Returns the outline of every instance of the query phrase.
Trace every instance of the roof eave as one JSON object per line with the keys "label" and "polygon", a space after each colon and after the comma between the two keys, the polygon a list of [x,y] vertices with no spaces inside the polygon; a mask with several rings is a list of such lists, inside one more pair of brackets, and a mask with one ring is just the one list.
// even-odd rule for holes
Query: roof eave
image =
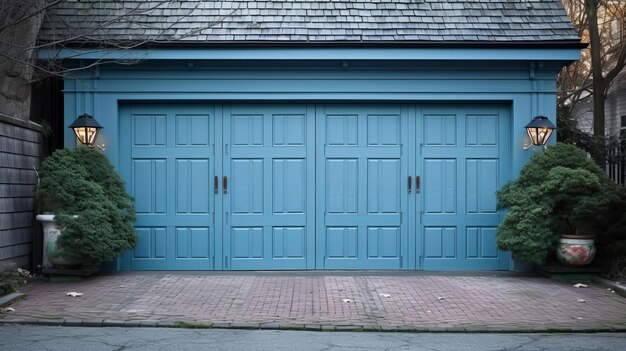
{"label": "roof eave", "polygon": [[[187,40],[165,41],[152,41],[138,42],[134,39],[122,42],[134,48],[190,48],[194,47],[211,48],[245,48],[256,47],[269,48],[273,47],[278,48],[293,47],[304,48],[308,47],[325,48],[334,48],[338,47],[347,48],[484,48],[498,48],[502,49],[511,48],[530,48],[579,49],[587,48],[588,44],[579,40],[537,41],[409,41],[405,40],[401,41],[285,41],[278,40],[274,41],[269,40],[253,41],[207,41]],[[102,47],[103,42],[92,42],[86,41],[66,44],[65,47],[84,47],[95,46]]]}

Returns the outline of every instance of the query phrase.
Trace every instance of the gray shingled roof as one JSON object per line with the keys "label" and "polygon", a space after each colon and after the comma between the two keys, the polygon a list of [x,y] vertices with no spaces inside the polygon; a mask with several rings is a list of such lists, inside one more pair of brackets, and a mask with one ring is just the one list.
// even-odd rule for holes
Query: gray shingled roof
{"label": "gray shingled roof", "polygon": [[524,42],[579,41],[559,0],[337,0],[247,1],[243,0],[213,1],[189,0],[181,1],[133,0],[66,0],[50,9],[40,34],[40,41],[51,41],[73,37],[75,41],[91,41],[104,39],[122,42],[154,41],[159,42],[183,41],[192,42],[295,42],[427,42]]}

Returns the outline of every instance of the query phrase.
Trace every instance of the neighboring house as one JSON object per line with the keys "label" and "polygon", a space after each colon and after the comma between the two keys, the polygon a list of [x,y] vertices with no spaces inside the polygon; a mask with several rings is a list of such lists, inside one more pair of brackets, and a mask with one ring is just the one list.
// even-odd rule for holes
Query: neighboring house
{"label": "neighboring house", "polygon": [[[106,154],[125,179],[136,204],[139,245],[116,263],[120,270],[273,270],[306,269],[500,270],[517,269],[509,253],[496,249],[495,230],[503,215],[496,208],[495,192],[518,173],[533,151],[524,151],[525,125],[537,114],[556,120],[556,76],[564,65],[580,58],[580,43],[559,0],[477,0],[227,1],[177,1],[110,23],[118,8],[134,8],[143,1],[65,2],[51,9],[40,35],[41,42],[74,35],[81,40],[75,49],[39,53],[41,58],[66,58],[70,64],[87,66],[98,60],[112,60],[133,65],[107,64],[66,75],[64,91],[66,127],[81,113],[91,113],[104,127],[99,144],[105,144]],[[105,40],[109,44],[140,45],[130,50],[88,48]],[[66,147],[77,145],[72,133],[65,133]]]}
{"label": "neighboring house", "polygon": [[[617,137],[626,133],[626,69],[617,76],[607,94],[605,102],[605,135]],[[577,121],[580,129],[588,133],[593,133],[593,102],[590,94],[589,96],[577,102],[572,111],[572,115]]]}
{"label": "neighboring house", "polygon": [[[606,165],[606,171],[610,178],[619,184],[626,185],[626,150],[623,145],[626,145],[626,70],[620,73],[615,79],[607,94],[605,102],[605,135],[612,138],[619,138],[622,144],[609,152],[609,159]],[[592,96],[590,95],[585,98],[577,102],[571,112],[581,130],[591,134],[593,133],[593,103]]]}

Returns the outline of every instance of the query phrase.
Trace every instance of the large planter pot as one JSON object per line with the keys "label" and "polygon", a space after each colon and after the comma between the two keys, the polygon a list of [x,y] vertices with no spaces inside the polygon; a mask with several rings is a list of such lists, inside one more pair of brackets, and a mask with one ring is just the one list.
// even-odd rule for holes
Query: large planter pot
{"label": "large planter pot", "polygon": [[560,236],[556,251],[556,256],[561,263],[568,266],[584,266],[589,264],[594,260],[596,252],[595,242],[592,236],[581,236],[564,234]]}
{"label": "large planter pot", "polygon": [[36,219],[42,223],[43,229],[43,267],[47,268],[60,267],[74,267],[82,265],[80,262],[70,260],[63,256],[63,250],[58,243],[58,239],[61,234],[61,230],[57,225],[53,214],[41,214],[36,216]]}

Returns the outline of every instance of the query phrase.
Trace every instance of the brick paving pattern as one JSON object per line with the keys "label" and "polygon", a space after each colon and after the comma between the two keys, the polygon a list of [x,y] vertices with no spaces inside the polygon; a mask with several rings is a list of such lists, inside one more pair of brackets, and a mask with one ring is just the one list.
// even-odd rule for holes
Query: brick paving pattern
{"label": "brick paving pattern", "polygon": [[[51,283],[35,282],[22,289],[29,297],[12,305],[16,311],[4,316],[5,321],[28,318],[45,319],[126,321],[130,325],[135,321],[176,321],[214,323],[218,326],[254,327],[258,326],[307,327],[323,329],[330,326],[338,330],[354,327],[389,330],[397,327],[454,328],[530,328],[535,329],[607,327],[613,325],[626,326],[626,299],[599,286],[590,284],[588,288],[575,288],[572,283],[557,282],[537,277],[376,274],[286,274],[125,273],[93,277],[85,281],[69,283]],[[64,294],[69,291],[83,292],[83,297],[71,298]]]}

